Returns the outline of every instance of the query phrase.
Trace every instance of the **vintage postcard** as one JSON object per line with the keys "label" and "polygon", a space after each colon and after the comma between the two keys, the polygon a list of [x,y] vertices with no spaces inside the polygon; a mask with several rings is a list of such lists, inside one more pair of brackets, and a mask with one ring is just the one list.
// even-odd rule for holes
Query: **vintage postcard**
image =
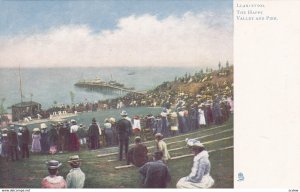
{"label": "vintage postcard", "polygon": [[232,0],[216,1],[134,1],[130,0],[114,1],[5,1],[1,2],[0,58],[1,66],[1,179],[0,186],[4,188],[178,188],[233,188],[233,20],[233,4]]}
{"label": "vintage postcard", "polygon": [[[279,32],[295,35],[299,29],[297,24],[289,33],[284,29],[291,24],[287,18],[297,17],[296,8],[290,10],[289,15],[281,11],[290,7],[279,0],[272,4],[268,1],[194,0],[185,1],[153,0],[146,1],[118,0],[105,1],[101,0],[82,1],[78,0],[55,1],[15,0],[2,0],[0,8],[0,113],[1,117],[0,160],[0,187],[9,189],[64,188],[220,188],[282,187],[297,191],[297,175],[291,174],[292,178],[281,179],[292,166],[284,163],[277,174],[272,174],[275,165],[269,159],[278,156],[270,150],[279,136],[269,132],[272,126],[270,117],[254,105],[260,97],[268,107],[267,93],[262,95],[263,90],[273,93],[276,89],[268,79],[262,80],[264,75],[271,77],[280,71],[292,75],[286,82],[293,80],[296,70],[289,71],[277,64],[274,55],[281,59],[278,49],[262,49],[267,43],[271,44],[278,36],[270,31],[280,28]],[[267,171],[255,177],[256,166]],[[281,81],[274,81],[286,91],[289,86]],[[294,131],[290,130],[286,134],[295,142]],[[280,156],[275,163],[283,163],[285,155]],[[249,116],[250,113],[261,112],[257,117]],[[268,182],[261,178],[271,175]],[[285,46],[284,40],[275,45]],[[298,48],[291,40],[289,46]],[[280,98],[284,98],[284,92],[279,92]],[[251,68],[260,65],[262,70]],[[284,145],[275,148],[282,151]],[[269,155],[262,157],[266,149]],[[275,63],[273,68],[269,67],[271,62]],[[234,106],[238,106],[236,117]],[[260,121],[263,128],[257,127]],[[260,90],[260,95],[254,90]],[[261,66],[262,61],[267,65]]]}

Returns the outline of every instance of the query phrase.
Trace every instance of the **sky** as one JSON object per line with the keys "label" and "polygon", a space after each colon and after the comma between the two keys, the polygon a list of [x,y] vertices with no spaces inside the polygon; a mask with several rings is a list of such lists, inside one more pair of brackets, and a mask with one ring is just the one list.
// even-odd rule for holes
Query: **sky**
{"label": "sky", "polygon": [[43,1],[29,0],[0,0],[0,67],[58,67],[71,67],[132,66],[212,66],[216,66],[220,60],[224,64],[227,60],[232,63],[233,51],[233,33],[232,0],[125,0],[118,0],[114,1],[102,0],[47,0]]}

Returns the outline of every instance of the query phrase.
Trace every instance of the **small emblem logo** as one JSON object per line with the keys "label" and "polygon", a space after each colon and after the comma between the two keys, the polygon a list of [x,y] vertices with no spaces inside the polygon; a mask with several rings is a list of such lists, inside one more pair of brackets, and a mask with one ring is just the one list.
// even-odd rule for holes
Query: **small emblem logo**
{"label": "small emblem logo", "polygon": [[242,172],[239,172],[238,175],[238,181],[244,181],[245,177],[244,179],[244,176]]}

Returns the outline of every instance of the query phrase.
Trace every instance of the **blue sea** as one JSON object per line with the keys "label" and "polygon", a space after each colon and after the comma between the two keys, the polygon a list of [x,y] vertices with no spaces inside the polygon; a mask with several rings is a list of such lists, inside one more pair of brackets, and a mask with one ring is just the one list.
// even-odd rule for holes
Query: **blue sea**
{"label": "blue sea", "polygon": [[[131,67],[108,67],[104,68],[30,68],[20,69],[23,97],[23,101],[34,101],[42,104],[42,109],[46,109],[54,105],[54,103],[61,104],[71,104],[70,92],[72,91],[75,95],[74,100],[75,103],[86,102],[91,102],[108,99],[116,98],[122,96],[122,94],[114,93],[94,92],[81,88],[75,87],[74,85],[77,81],[85,79],[94,79],[98,77],[105,81],[115,80],[123,84],[127,87],[133,87],[138,91],[146,91],[152,89],[166,81],[173,81],[176,76],[179,77],[183,76],[187,73],[193,74],[201,70],[201,68],[153,67],[141,67],[137,68]],[[14,68],[10,69],[1,68],[0,73],[0,99],[5,99],[3,104],[6,109],[14,104],[21,102],[20,89],[19,69]],[[8,108],[7,112],[12,112]]]}

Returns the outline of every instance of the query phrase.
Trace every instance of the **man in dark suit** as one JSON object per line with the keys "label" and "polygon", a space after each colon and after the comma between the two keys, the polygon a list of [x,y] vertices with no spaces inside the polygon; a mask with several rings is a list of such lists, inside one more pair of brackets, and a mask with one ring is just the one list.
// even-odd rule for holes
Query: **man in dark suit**
{"label": "man in dark suit", "polygon": [[127,112],[126,111],[122,111],[120,115],[123,117],[117,122],[117,131],[119,139],[119,147],[120,145],[119,152],[119,160],[122,161],[123,151],[123,144],[125,147],[125,158],[127,155],[129,142],[129,138],[131,134],[132,130],[132,126],[131,122],[127,116],[128,116]]}
{"label": "man in dark suit", "polygon": [[94,117],[92,120],[92,123],[89,128],[88,132],[90,143],[90,148],[93,149],[98,149],[99,147],[99,134],[100,136],[99,128],[96,122],[96,120]]}
{"label": "man in dark suit", "polygon": [[16,157],[16,160],[19,160],[18,155],[18,151],[17,149],[18,145],[18,141],[17,134],[13,126],[12,125],[8,134],[8,140],[9,150],[12,162],[13,161],[15,161],[14,156]]}
{"label": "man in dark suit", "polygon": [[30,142],[30,133],[27,127],[28,126],[24,126],[23,130],[22,131],[22,150],[21,148],[22,154],[22,158],[29,158],[29,150],[28,145]]}

